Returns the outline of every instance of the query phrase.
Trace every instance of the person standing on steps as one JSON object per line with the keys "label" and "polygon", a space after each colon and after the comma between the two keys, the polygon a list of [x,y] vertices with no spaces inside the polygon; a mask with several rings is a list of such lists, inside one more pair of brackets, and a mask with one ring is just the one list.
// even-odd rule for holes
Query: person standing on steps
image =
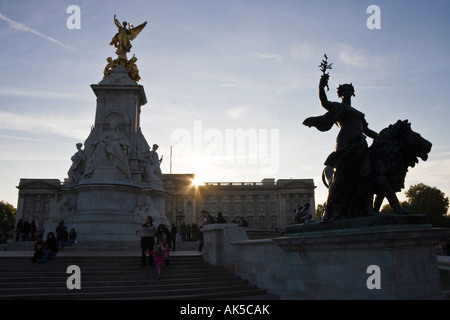
{"label": "person standing on steps", "polygon": [[65,234],[66,230],[64,226],[64,220],[61,220],[56,228],[56,238],[58,246],[58,250],[62,250],[64,248],[65,242]]}
{"label": "person standing on steps", "polygon": [[178,233],[177,228],[174,222],[173,224],[172,222],[170,231],[171,237],[171,243],[169,243],[169,248],[171,248],[174,252],[176,248],[176,238]]}
{"label": "person standing on steps", "polygon": [[154,257],[154,260],[157,267],[157,280],[159,281],[161,278],[161,271],[164,267],[169,265],[169,258],[170,258],[168,246],[166,242],[161,235],[157,235],[157,244],[154,250],[150,250],[148,251],[149,255]]}
{"label": "person standing on steps", "polygon": [[[146,221],[135,233],[141,236],[141,267],[145,267],[146,263],[146,252],[153,250],[155,243],[154,236],[155,238],[156,229],[154,225],[153,226],[153,221],[151,216],[147,216]],[[153,255],[149,254],[149,266],[152,267],[154,262]]]}

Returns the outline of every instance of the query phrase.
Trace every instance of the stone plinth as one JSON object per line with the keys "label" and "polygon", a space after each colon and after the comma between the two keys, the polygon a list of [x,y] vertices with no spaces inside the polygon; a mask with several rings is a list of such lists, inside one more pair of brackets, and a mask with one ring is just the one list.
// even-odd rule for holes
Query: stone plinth
{"label": "stone plinth", "polygon": [[[204,232],[205,246],[204,259],[215,265],[225,267],[251,282],[284,299],[375,299],[388,300],[407,299],[428,299],[445,298],[440,291],[440,281],[435,246],[444,237],[450,233],[449,229],[437,229],[428,224],[417,223],[407,224],[397,224],[393,223],[368,227],[333,229],[329,227],[325,230],[301,232],[284,237],[266,240],[248,240],[245,236],[245,229],[230,225],[207,225]],[[370,288],[376,281],[380,288]],[[379,268],[375,275],[373,265]]]}
{"label": "stone plinth", "polygon": [[[420,299],[437,298],[441,297],[438,266],[435,246],[448,231],[411,225],[395,226],[384,226],[370,227],[365,230],[357,229],[345,229],[333,232],[323,231],[304,233],[300,236],[274,239],[280,248],[287,253],[287,258],[290,262],[291,281],[285,298],[318,299]],[[379,268],[378,288],[369,288],[367,282],[372,283],[372,273],[371,266]]]}
{"label": "stone plinth", "polygon": [[[80,183],[74,187],[63,190],[63,199],[59,205],[60,213],[51,221],[47,221],[46,230],[55,230],[57,223],[60,219],[65,221],[65,225],[76,228],[79,242],[87,241],[92,242],[99,241],[103,242],[107,241],[136,242],[140,239],[136,234],[136,230],[145,220],[147,216],[152,216],[155,225],[164,224],[168,225],[169,223],[165,215],[165,198],[167,194],[162,191],[144,187],[140,184],[131,182],[127,183],[123,182],[99,180],[93,180]],[[64,202],[71,203],[66,208]]]}

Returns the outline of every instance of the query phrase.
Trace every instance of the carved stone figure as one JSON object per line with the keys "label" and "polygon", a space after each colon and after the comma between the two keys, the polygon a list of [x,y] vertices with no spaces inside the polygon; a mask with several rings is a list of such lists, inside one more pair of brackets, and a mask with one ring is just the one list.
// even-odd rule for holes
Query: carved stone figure
{"label": "carved stone figure", "polygon": [[160,165],[163,160],[163,155],[160,159],[156,149],[160,148],[159,147],[157,144],[153,144],[153,148],[150,152],[150,165],[152,165],[153,166],[155,175],[160,178],[162,177],[162,172],[160,168]]}
{"label": "carved stone figure", "polygon": [[146,159],[146,166],[144,172],[144,177],[147,182],[155,183],[158,184],[162,184],[162,172],[160,168],[160,165],[163,160],[162,156],[160,160],[158,153],[155,151],[160,147],[156,144],[154,144],[152,150],[146,153],[145,157]]}
{"label": "carved stone figure", "polygon": [[116,167],[119,171],[123,173],[125,179],[127,180],[131,179],[131,173],[129,165],[129,152],[130,144],[127,139],[121,131],[113,125],[111,125],[110,130],[104,132],[99,139],[94,142],[87,158],[85,177],[87,178],[91,177],[96,168],[104,166]]}
{"label": "carved stone figure", "polygon": [[133,213],[133,222],[137,223],[141,222],[145,220],[147,216],[152,216],[153,220],[154,219],[156,218],[151,215],[151,208],[152,204],[151,198],[147,195],[142,195],[138,196],[136,207]]}
{"label": "carved stone figure", "polygon": [[72,164],[68,172],[69,182],[71,183],[75,183],[82,179],[84,175],[85,168],[86,162],[86,156],[84,152],[81,148],[82,147],[82,143],[77,143],[76,146],[78,151],[71,157],[72,163]]}
{"label": "carved stone figure", "polygon": [[60,200],[53,208],[50,212],[49,217],[51,221],[56,222],[62,220],[67,220],[68,218],[69,217],[73,215],[76,210],[76,195],[75,195],[71,193],[65,193]]}

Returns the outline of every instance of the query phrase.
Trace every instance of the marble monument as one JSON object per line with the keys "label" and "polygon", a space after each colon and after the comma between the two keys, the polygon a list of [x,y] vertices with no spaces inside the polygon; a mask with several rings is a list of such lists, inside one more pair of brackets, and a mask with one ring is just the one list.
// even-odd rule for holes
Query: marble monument
{"label": "marble monument", "polygon": [[137,59],[134,54],[128,61],[127,55],[132,47],[131,43],[144,28],[147,22],[135,27],[126,22],[120,23],[114,15],[114,22],[119,29],[110,44],[116,48],[117,58],[108,57],[102,80],[97,84],[92,84],[91,87],[97,98],[95,122],[86,140],[76,144],[77,151],[71,158],[72,164],[68,171],[68,178],[62,187],[59,201],[50,213],[50,218],[45,224],[45,230],[54,230],[57,223],[62,220],[68,225],[75,227],[80,241],[136,241],[136,227],[145,222],[146,216],[152,216],[155,225],[168,224],[165,214],[165,199],[167,194],[164,190],[160,165],[162,159],[158,155],[156,142],[151,148],[141,131],[140,122],[141,108],[147,101],[143,86],[137,83],[140,79],[136,63]]}

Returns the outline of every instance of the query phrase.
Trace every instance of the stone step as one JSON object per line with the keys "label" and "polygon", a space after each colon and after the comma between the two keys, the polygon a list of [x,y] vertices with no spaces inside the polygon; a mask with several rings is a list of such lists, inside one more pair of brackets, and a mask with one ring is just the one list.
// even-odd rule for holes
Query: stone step
{"label": "stone step", "polygon": [[215,288],[212,290],[206,290],[202,288],[195,288],[190,290],[162,290],[156,291],[146,290],[122,292],[109,291],[105,292],[89,293],[68,290],[64,293],[51,293],[7,295],[0,297],[4,300],[148,300],[202,300],[225,299],[232,299],[245,297],[250,298],[257,295],[259,301],[261,295],[265,295],[265,291],[261,289],[242,289],[237,290],[232,288]]}
{"label": "stone step", "polygon": [[[178,294],[181,292],[185,293],[192,292],[198,292],[202,293],[209,292],[216,292],[224,290],[234,290],[249,289],[256,290],[255,286],[248,286],[245,281],[219,281],[203,284],[200,288],[191,284],[180,284],[168,285],[164,279],[157,281],[155,275],[154,280],[146,281],[142,281],[141,284],[126,284],[122,283],[119,285],[113,282],[102,284],[98,283],[95,285],[82,283],[82,289],[80,293],[84,295],[90,294],[95,295],[108,293],[108,295],[115,294],[127,295],[145,292],[146,296],[156,296],[162,293],[169,295]],[[0,289],[0,293],[5,297],[16,295],[24,297],[28,296],[57,295],[71,294],[70,290],[68,290],[65,283],[55,284],[51,286],[45,286],[18,288],[4,288]],[[79,289],[73,292],[78,294]],[[264,292],[261,289],[259,293]]]}
{"label": "stone step", "polygon": [[[43,264],[32,263],[29,257],[0,257],[0,300],[36,299],[66,300],[115,299],[125,300],[132,299],[150,299],[154,300],[165,299],[235,299],[236,297],[248,299],[252,297],[267,297],[267,299],[278,299],[278,297],[267,295],[265,291],[243,280],[224,269],[211,266],[204,262],[202,256],[177,256],[171,257],[170,267],[161,271],[161,280],[157,280],[157,267],[140,267],[140,257],[127,256],[113,257],[78,256],[74,257],[62,256]],[[79,265],[81,272],[81,289],[68,290],[66,282],[70,275],[66,273],[68,265]]]}
{"label": "stone step", "polygon": [[[65,246],[63,250],[76,251],[125,251],[127,250],[140,251],[140,244],[139,240],[137,241],[80,241],[79,243],[69,246]],[[33,251],[34,241],[13,241],[5,244],[0,244],[0,250],[19,251]],[[184,242],[180,240],[176,244],[176,249],[180,251],[189,250],[197,250],[199,246],[199,241],[186,241]]]}

